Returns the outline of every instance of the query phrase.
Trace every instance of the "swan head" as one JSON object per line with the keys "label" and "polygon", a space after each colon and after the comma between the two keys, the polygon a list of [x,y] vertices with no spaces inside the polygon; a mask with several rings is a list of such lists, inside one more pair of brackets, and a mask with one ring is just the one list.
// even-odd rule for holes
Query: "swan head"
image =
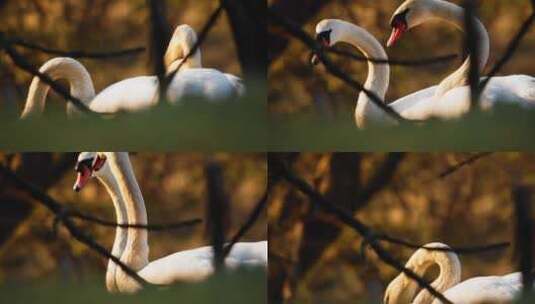
{"label": "swan head", "polygon": [[87,183],[92,177],[97,177],[104,178],[111,175],[110,169],[106,162],[106,156],[103,154],[95,152],[81,152],[78,157],[75,167],[75,171],[77,172],[77,177],[74,185],[73,190],[77,192],[81,190]]}
{"label": "swan head", "polygon": [[[334,45],[338,42],[342,40],[342,32],[340,29],[340,24],[344,21],[333,19],[324,19],[319,22],[316,26],[315,33],[316,31],[316,39],[322,48],[328,48]],[[310,61],[313,66],[319,64],[319,57],[314,53]]]}
{"label": "swan head", "polygon": [[414,296],[418,290],[418,285],[416,284],[410,279],[402,273],[393,280],[389,284],[386,289],[383,300],[383,304],[401,304],[412,303]]}
{"label": "swan head", "polygon": [[393,30],[387,43],[387,47],[393,46],[403,35],[407,31],[425,22],[433,17],[432,10],[434,3],[439,1],[435,0],[407,0],[398,7],[394,13],[390,21],[390,25]]}
{"label": "swan head", "polygon": [[[191,50],[197,41],[197,36],[195,30],[190,26],[186,24],[183,24],[176,27],[165,54],[164,57],[164,62],[169,71],[169,66],[179,59],[184,58]],[[196,56],[200,56],[200,52],[198,48],[194,55]]]}

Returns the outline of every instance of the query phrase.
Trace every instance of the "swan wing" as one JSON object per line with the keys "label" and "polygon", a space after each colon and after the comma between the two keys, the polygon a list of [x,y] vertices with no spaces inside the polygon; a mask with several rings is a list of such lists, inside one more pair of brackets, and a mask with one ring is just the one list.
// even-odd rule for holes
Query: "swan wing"
{"label": "swan wing", "polygon": [[[159,285],[168,285],[177,282],[195,282],[203,280],[213,273],[213,253],[211,245],[198,248],[178,252],[151,262],[139,272],[140,276],[151,283]],[[251,243],[246,242],[236,243],[225,260],[226,266],[232,269],[242,266],[263,266],[267,267],[267,241]]]}
{"label": "swan wing", "polygon": [[431,99],[434,95],[437,87],[439,87],[437,85],[429,87],[410,94],[401,98],[400,98],[393,102],[388,105],[399,113],[401,113],[415,106],[419,103],[423,101]]}
{"label": "swan wing", "polygon": [[[535,108],[535,78],[528,76],[518,75],[513,76],[493,77],[486,86],[480,97],[480,105],[483,110],[487,110],[491,109],[498,104],[513,104],[528,108]],[[431,117],[435,117],[445,119],[457,118],[467,113],[470,108],[470,88],[467,86],[453,88],[441,97],[437,99],[433,97],[423,102],[418,103],[401,114],[404,116],[417,116],[417,114],[424,113],[420,119],[425,119]]]}
{"label": "swan wing", "polygon": [[397,100],[389,105],[403,117],[407,119],[416,120],[424,120],[430,117],[432,113],[433,105],[433,97],[438,86],[434,86],[427,88],[408,95]]}
{"label": "swan wing", "polygon": [[91,101],[90,106],[91,109],[97,112],[108,113],[114,113],[122,111],[129,112],[143,110],[151,107],[155,105],[157,101],[157,87],[158,81],[155,76],[141,76],[130,78],[117,82],[107,87],[103,90]]}
{"label": "swan wing", "polygon": [[167,98],[173,103],[176,103],[188,98],[199,98],[206,99],[210,101],[216,101],[229,99],[235,97],[235,86],[224,74],[214,69],[198,68],[191,69],[184,69],[176,73],[170,84]]}
{"label": "swan wing", "polygon": [[245,86],[242,79],[241,78],[231,74],[227,74],[225,73],[224,75],[234,87],[235,89],[235,91],[238,97],[242,97],[245,93]]}
{"label": "swan wing", "polygon": [[493,77],[489,82],[488,87],[493,91],[492,93],[497,95],[503,99],[503,102],[514,102],[524,106],[531,106],[535,105],[535,77],[524,75],[510,75],[508,76]]}

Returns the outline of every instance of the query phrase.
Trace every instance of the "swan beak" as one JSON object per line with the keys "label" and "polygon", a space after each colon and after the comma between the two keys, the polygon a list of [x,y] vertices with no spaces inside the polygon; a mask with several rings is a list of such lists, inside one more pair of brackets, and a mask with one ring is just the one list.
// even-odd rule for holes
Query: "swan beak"
{"label": "swan beak", "polygon": [[78,168],[77,173],[77,178],[73,187],[74,192],[79,192],[85,185],[89,180],[91,176],[91,172],[90,171],[87,167],[83,166],[82,166]]}
{"label": "swan beak", "polygon": [[401,37],[405,31],[405,28],[401,27],[394,27],[390,36],[387,43],[387,47],[390,47],[394,45]]}

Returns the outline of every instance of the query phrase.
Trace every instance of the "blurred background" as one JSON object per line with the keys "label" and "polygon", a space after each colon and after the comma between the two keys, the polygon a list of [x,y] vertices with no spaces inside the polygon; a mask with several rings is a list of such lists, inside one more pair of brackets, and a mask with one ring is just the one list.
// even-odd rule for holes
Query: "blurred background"
{"label": "blurred background", "polygon": [[[533,191],[535,187],[535,155],[523,153],[468,154],[464,153],[330,153],[326,154],[308,153],[273,153],[270,158],[284,161],[293,171],[340,208],[344,209],[379,233],[383,233],[418,244],[425,244],[437,241],[458,247],[492,244],[504,241],[513,243],[505,250],[459,255],[462,266],[462,280],[475,276],[500,275],[517,271],[518,265],[514,237],[514,204],[511,193],[516,186],[522,185]],[[362,238],[355,231],[312,205],[308,198],[287,182],[279,181],[271,191],[268,214],[270,255],[269,298],[274,303],[382,303],[384,289],[398,273],[379,259],[370,248],[361,253]],[[413,253],[413,249],[382,242],[388,251],[404,264]],[[438,269],[432,268],[428,274],[428,279],[434,279]],[[468,160],[469,164],[449,170]]]}
{"label": "blurred background", "polygon": [[[32,293],[26,286],[42,287],[55,282],[55,289],[63,289],[69,286],[102,296],[107,296],[104,279],[107,261],[90,249],[73,239],[65,229],[60,227],[58,234],[54,235],[52,228],[54,217],[50,211],[34,201],[25,193],[16,189],[6,177],[0,175],[0,289],[3,298],[13,301]],[[266,164],[264,154],[210,154],[178,153],[172,154],[150,153],[132,153],[130,158],[147,207],[149,224],[162,224],[197,218],[205,219],[205,206],[207,201],[205,167],[207,161],[216,161],[223,169],[224,189],[231,203],[227,238],[231,237],[241,227],[264,192],[266,185]],[[115,215],[111,199],[105,189],[96,179],[92,179],[81,192],[75,193],[72,189],[76,176],[73,170],[77,154],[73,153],[1,153],[0,162],[14,170],[18,175],[42,189],[58,201],[68,206],[92,215],[115,221]],[[150,261],[180,251],[207,245],[211,242],[203,223],[193,227],[175,230],[149,232]],[[265,276],[255,273],[208,282],[209,290],[193,286],[178,293],[203,297],[219,287],[225,293],[236,293],[232,288],[246,284],[256,284],[243,294],[243,300],[251,299],[262,300],[265,296]],[[107,249],[111,249],[115,233],[114,229],[79,221],[79,226]],[[244,241],[258,241],[267,239],[267,224],[264,214],[242,240]]]}
{"label": "blurred background", "polygon": [[[358,92],[326,72],[323,66],[311,67],[309,63],[310,52],[302,43],[279,31],[274,27],[269,30],[269,65],[268,80],[270,85],[268,95],[268,105],[270,113],[279,115],[313,113],[324,119],[334,118],[352,123]],[[392,67],[390,85],[386,98],[388,102],[437,83],[459,67],[462,59],[463,35],[454,27],[443,22],[426,23],[426,24],[412,30],[404,36],[395,47],[387,50],[389,57],[399,59],[420,59],[455,53],[460,55],[458,59],[444,64],[415,67]],[[270,8],[300,25],[309,35],[314,36],[316,23],[325,18],[335,18],[342,19],[360,26],[367,30],[385,45],[391,31],[389,24],[393,12],[404,1],[398,0],[372,0],[352,1],[346,0],[324,1],[297,1],[269,0]],[[524,0],[507,1],[495,0],[478,1],[480,18],[488,30],[491,40],[491,54],[487,67],[492,66],[501,55],[509,42],[532,11],[530,1]],[[532,59],[532,51],[535,47],[535,29],[532,28],[523,40],[515,55],[500,73],[501,75],[518,74],[535,75],[535,64]],[[351,60],[341,56],[331,56],[337,64],[357,81],[364,82],[367,75],[367,64]],[[461,4],[461,0],[453,0],[452,3]],[[345,49],[358,53],[353,47]]]}

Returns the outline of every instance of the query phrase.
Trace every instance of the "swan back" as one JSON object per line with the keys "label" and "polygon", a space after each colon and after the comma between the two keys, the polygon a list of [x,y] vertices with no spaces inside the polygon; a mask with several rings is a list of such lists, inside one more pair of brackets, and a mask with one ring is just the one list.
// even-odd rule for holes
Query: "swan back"
{"label": "swan back", "polygon": [[[443,293],[445,297],[454,303],[510,303],[520,294],[522,287],[521,277],[520,273],[515,273],[507,276],[489,276],[472,278],[462,282],[447,290]],[[443,302],[438,299],[434,299],[433,304],[440,304]]]}
{"label": "swan back", "polygon": [[130,112],[145,110],[150,108],[156,105],[158,100],[158,80],[156,76],[140,76],[136,77],[130,78],[115,83],[107,87],[98,94],[90,103],[91,109],[97,112],[106,113],[116,113],[121,111]]}
{"label": "swan back", "polygon": [[[139,275],[150,283],[161,285],[166,285],[178,282],[196,282],[205,279],[214,272],[213,263],[213,249],[210,245],[198,248],[178,252],[151,262],[139,272]],[[244,242],[236,243],[225,260],[225,266],[230,269],[234,269],[245,266],[262,267],[267,268],[267,241],[259,242]]]}
{"label": "swan back", "polygon": [[[86,68],[78,61],[72,58],[66,57],[58,57],[49,60],[40,67],[39,71],[44,74],[48,75],[53,80],[66,80],[70,88],[70,94],[74,97],[85,103],[89,102],[95,95],[95,91],[92,79]],[[25,118],[42,114],[44,110],[46,98],[50,87],[46,84],[36,75],[32,80],[28,93],[24,109],[20,118]],[[72,114],[79,111],[70,102],[66,105],[68,114]]]}
{"label": "swan back", "polygon": [[205,99],[209,101],[218,101],[232,99],[238,97],[240,92],[239,88],[240,84],[232,81],[227,74],[222,73],[214,69],[200,68],[202,69],[189,69],[181,70],[177,73],[175,75],[169,86],[167,97],[170,102],[174,104],[178,103],[181,101],[193,98],[198,98]]}

